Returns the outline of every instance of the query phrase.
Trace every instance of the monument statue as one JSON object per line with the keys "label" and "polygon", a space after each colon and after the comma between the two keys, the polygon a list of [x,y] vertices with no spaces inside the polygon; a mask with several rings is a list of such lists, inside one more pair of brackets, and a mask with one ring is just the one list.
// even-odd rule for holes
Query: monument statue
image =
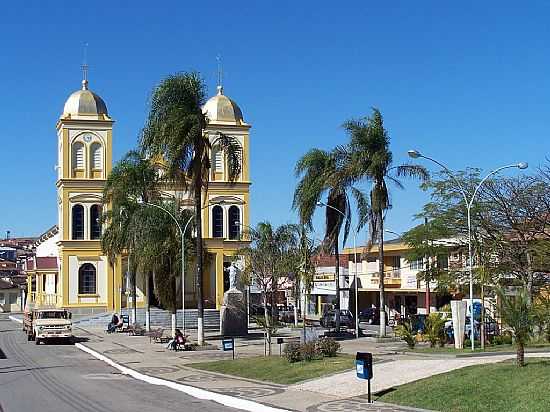
{"label": "monument statue", "polygon": [[247,303],[246,298],[243,293],[237,288],[238,280],[238,274],[239,270],[234,261],[226,270],[229,275],[229,289],[224,293],[223,302],[220,313],[220,331],[223,336],[246,336],[248,333],[247,308]]}
{"label": "monument statue", "polygon": [[230,282],[230,288],[228,289],[237,289],[237,282],[238,270],[234,263],[234,261],[228,269]]}

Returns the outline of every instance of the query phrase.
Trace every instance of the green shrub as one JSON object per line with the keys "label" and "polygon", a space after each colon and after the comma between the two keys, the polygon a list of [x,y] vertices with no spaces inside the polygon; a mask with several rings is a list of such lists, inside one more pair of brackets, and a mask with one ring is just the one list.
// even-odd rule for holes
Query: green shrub
{"label": "green shrub", "polygon": [[312,341],[302,344],[300,348],[301,356],[304,361],[308,361],[308,362],[318,358],[321,357],[321,353],[318,346],[317,341]]}
{"label": "green shrub", "polygon": [[405,341],[410,349],[414,349],[416,342],[416,334],[413,329],[411,322],[409,321],[397,326],[395,329],[395,335]]}
{"label": "green shrub", "polygon": [[502,340],[503,344],[507,344],[510,345],[513,343],[513,339],[511,334],[509,333],[505,333],[501,335]]}
{"label": "green shrub", "polygon": [[434,348],[438,342],[441,346],[445,345],[446,338],[444,329],[445,321],[439,313],[430,313],[426,319],[425,326],[425,335],[426,339],[430,342],[430,347]]}
{"label": "green shrub", "polygon": [[301,345],[298,343],[287,343],[283,351],[284,356],[290,364],[291,363],[302,361],[302,356]]}
{"label": "green shrub", "polygon": [[325,357],[336,357],[337,353],[341,351],[341,346],[339,342],[332,338],[326,337],[321,337],[317,342],[318,349],[321,355]]}

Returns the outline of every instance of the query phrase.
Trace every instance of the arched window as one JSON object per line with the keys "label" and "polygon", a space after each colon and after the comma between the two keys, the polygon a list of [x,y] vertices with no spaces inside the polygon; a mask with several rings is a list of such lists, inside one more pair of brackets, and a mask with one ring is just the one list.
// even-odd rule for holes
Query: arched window
{"label": "arched window", "polygon": [[72,163],[73,169],[84,169],[84,144],[80,142],[77,142],[73,144],[72,149]]}
{"label": "arched window", "polygon": [[101,235],[101,209],[99,205],[95,204],[90,207],[90,239],[95,240],[100,239]]}
{"label": "arched window", "polygon": [[80,204],[72,206],[72,240],[80,240],[84,239],[84,207]]}
{"label": "arched window", "polygon": [[238,239],[240,232],[240,209],[236,206],[232,205],[229,209],[228,213],[229,225],[229,239]]}
{"label": "arched window", "polygon": [[79,269],[79,275],[78,294],[96,294],[96,270],[94,266],[89,263],[84,263]]}
{"label": "arched window", "polygon": [[224,166],[224,161],[223,152],[219,146],[217,146],[213,148],[212,164],[213,163],[215,173],[216,172],[223,172]]}
{"label": "arched window", "polygon": [[223,210],[221,206],[217,205],[213,207],[212,212],[212,236],[215,238],[219,238],[223,237]]}
{"label": "arched window", "polygon": [[91,145],[91,150],[90,148],[91,156],[91,169],[100,170],[102,169],[102,148],[101,144],[96,142]]}

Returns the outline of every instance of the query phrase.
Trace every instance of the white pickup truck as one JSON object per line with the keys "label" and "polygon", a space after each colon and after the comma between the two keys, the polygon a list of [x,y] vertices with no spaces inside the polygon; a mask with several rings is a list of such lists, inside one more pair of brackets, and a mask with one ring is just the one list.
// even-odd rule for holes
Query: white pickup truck
{"label": "white pickup truck", "polygon": [[37,345],[46,340],[53,339],[63,339],[72,342],[73,340],[71,313],[64,309],[33,309],[24,313],[23,329],[27,335],[28,340],[34,340]]}

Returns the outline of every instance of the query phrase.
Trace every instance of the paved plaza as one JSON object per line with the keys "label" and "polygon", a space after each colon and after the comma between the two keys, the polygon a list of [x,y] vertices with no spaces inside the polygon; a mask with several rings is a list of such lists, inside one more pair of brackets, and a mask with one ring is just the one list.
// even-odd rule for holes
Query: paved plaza
{"label": "paved plaza", "polygon": [[[232,358],[230,352],[223,352],[216,348],[219,344],[218,336],[212,334],[206,338],[214,349],[198,351],[168,351],[163,344],[151,343],[148,337],[126,335],[121,333],[107,334],[100,328],[85,328],[78,328],[77,333],[85,346],[105,356],[121,365],[146,375],[225,395],[258,402],[265,405],[288,410],[309,412],[320,411],[409,411],[415,409],[377,403],[369,405],[366,398],[367,388],[366,382],[356,378],[353,370],[340,373],[291,385],[281,385],[193,369],[191,364]],[[436,374],[472,365],[497,362],[513,358],[511,354],[488,356],[453,357],[448,355],[428,356],[407,355],[403,352],[404,346],[398,342],[380,344],[365,339],[342,341],[343,352],[354,354],[359,350],[374,353],[374,378],[371,385],[374,393]],[[236,357],[243,358],[263,355],[264,349],[261,334],[256,333],[249,339],[236,339]],[[537,353],[527,355],[549,357],[550,353]],[[273,353],[279,352],[277,346],[273,344]],[[298,333],[286,330],[287,334]]]}

